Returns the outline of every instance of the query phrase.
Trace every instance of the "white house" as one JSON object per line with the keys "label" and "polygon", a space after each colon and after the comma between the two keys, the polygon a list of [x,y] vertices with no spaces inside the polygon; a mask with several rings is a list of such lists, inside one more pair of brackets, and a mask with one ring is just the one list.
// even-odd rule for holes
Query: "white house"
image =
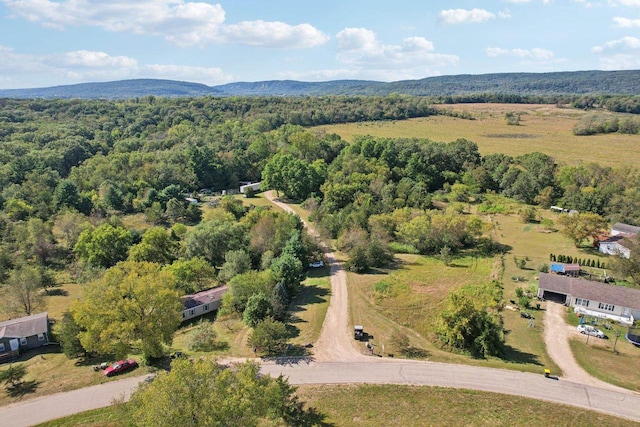
{"label": "white house", "polygon": [[573,307],[576,312],[600,318],[613,320],[628,325],[632,325],[635,319],[640,319],[640,290],[567,276],[545,273],[540,273],[538,297],[563,303]]}
{"label": "white house", "polygon": [[628,259],[630,256],[631,250],[625,244],[625,239],[630,239],[635,238],[640,231],[640,227],[638,227],[622,223],[615,223],[611,230],[609,237],[598,241],[598,249],[600,253],[617,256],[622,256]]}
{"label": "white house", "polygon": [[183,322],[193,318],[198,317],[216,310],[219,308],[222,302],[222,296],[227,292],[228,288],[227,285],[206,290],[194,294],[183,296],[182,299],[184,306],[182,313],[182,320]]}

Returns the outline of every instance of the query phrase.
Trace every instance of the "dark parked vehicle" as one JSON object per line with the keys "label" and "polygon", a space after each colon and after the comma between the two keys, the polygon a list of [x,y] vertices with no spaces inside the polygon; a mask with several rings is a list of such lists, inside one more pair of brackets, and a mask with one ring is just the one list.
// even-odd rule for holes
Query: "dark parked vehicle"
{"label": "dark parked vehicle", "polygon": [[109,377],[125,371],[134,368],[138,366],[137,362],[133,359],[123,360],[119,361],[105,369],[104,374],[105,376]]}

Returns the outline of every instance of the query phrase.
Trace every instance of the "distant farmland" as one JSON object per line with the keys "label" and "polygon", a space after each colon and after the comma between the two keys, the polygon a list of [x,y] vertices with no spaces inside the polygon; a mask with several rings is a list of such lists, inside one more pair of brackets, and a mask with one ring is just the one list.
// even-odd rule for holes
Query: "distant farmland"
{"label": "distant farmland", "polygon": [[[640,135],[611,134],[587,136],[573,136],[573,129],[583,116],[596,113],[568,108],[559,108],[554,105],[495,104],[456,104],[440,108],[469,112],[475,120],[438,116],[400,121],[378,122],[367,122],[320,126],[312,129],[340,135],[344,140],[351,141],[355,135],[367,135],[396,138],[417,137],[430,139],[435,141],[450,142],[460,138],[465,138],[478,144],[482,155],[499,152],[514,156],[537,151],[553,156],[559,164],[574,164],[595,162],[605,166],[619,167],[624,166],[640,167]],[[513,112],[521,114],[520,125],[508,125],[505,119],[505,112]],[[612,115],[602,111],[596,114]]]}

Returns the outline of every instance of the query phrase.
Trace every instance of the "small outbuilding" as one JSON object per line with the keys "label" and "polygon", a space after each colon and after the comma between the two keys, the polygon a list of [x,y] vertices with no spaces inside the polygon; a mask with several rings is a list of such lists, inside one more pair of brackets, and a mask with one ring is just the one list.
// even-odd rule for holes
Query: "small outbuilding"
{"label": "small outbuilding", "polygon": [[574,276],[578,276],[580,272],[580,265],[574,263],[570,264],[560,263],[552,263],[550,267],[550,271],[559,274]]}

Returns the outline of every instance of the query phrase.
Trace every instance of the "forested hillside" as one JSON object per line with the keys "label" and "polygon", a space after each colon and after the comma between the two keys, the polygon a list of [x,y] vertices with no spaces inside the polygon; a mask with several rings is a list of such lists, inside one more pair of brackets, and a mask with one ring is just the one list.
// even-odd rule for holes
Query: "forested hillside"
{"label": "forested hillside", "polygon": [[440,96],[445,97],[462,95],[495,94],[520,97],[526,96],[627,95],[640,96],[640,70],[624,70],[620,71],[588,71],[541,73],[499,73],[495,74],[439,76],[415,80],[400,81],[388,83],[372,81],[342,80],[322,82],[281,81],[239,82],[210,87],[205,85],[178,81],[144,79],[97,83],[90,83],[44,88],[20,89],[0,89],[0,97],[19,98],[87,98],[116,99],[142,97],[147,95],[176,97],[184,96],[308,96],[345,95],[374,95],[385,96],[393,93],[420,96]]}

